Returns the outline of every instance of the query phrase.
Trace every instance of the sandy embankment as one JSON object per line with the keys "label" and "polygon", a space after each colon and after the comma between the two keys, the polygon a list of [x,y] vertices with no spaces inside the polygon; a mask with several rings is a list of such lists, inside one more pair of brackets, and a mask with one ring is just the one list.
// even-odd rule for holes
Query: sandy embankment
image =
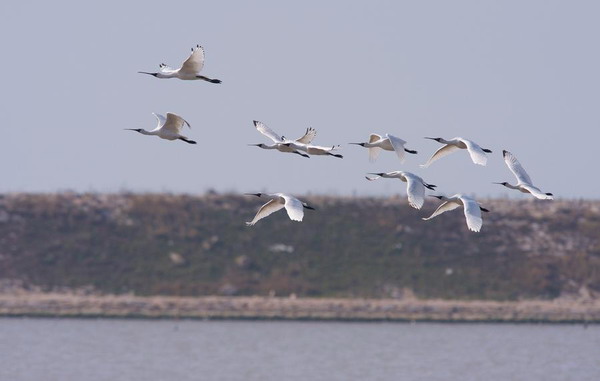
{"label": "sandy embankment", "polygon": [[478,321],[523,322],[577,322],[600,323],[600,300],[571,300],[499,302],[489,301],[461,301],[405,299],[349,299],[317,298],[243,297],[228,297],[214,296],[193,298],[189,297],[143,297],[128,295],[82,295],[51,293],[17,293],[13,294],[0,294],[0,316],[100,317],[147,318],[242,319],[388,320],[407,321],[455,321],[459,322]]}

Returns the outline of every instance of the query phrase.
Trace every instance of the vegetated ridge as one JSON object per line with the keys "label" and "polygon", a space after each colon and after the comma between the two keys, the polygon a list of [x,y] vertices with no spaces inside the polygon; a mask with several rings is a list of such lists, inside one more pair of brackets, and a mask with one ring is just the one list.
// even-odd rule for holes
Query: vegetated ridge
{"label": "vegetated ridge", "polygon": [[600,201],[479,200],[492,212],[485,214],[482,232],[477,234],[468,231],[461,210],[447,213],[432,221],[422,221],[439,203],[428,201],[421,212],[409,207],[403,196],[384,198],[303,196],[317,211],[306,211],[303,223],[291,222],[283,210],[251,227],[245,226],[263,203],[255,198],[229,194],[183,195],[161,194],[9,194],[0,196],[0,289],[14,287],[40,291],[87,290],[91,293],[188,296],[213,295],[274,295],[282,296],[400,298],[409,293],[421,298],[481,300],[550,299],[561,297],[597,297],[600,292]]}

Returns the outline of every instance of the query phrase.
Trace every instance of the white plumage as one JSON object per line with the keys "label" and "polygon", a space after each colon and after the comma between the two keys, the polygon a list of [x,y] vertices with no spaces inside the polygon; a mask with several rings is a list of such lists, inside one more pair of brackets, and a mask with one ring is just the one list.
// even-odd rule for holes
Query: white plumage
{"label": "white plumage", "polygon": [[159,72],[137,72],[140,73],[151,75],[157,78],[177,78],[183,80],[202,80],[213,83],[221,83],[221,80],[208,78],[208,77],[200,75],[199,72],[203,69],[205,56],[203,47],[197,44],[196,47],[191,49],[192,51],[191,55],[185,60],[180,68],[174,69],[163,63],[159,65]]}
{"label": "white plumage", "polygon": [[348,143],[350,144],[359,145],[369,149],[369,161],[374,162],[378,157],[381,150],[394,151],[402,163],[405,159],[405,152],[416,154],[418,151],[410,150],[405,148],[406,141],[387,133],[385,137],[372,133],[369,138],[369,142],[357,143]]}
{"label": "white plumage", "polygon": [[511,153],[503,149],[503,157],[506,164],[517,180],[517,184],[513,185],[507,182],[497,183],[495,184],[500,184],[510,189],[514,189],[524,193],[529,193],[539,199],[545,199],[549,200],[553,199],[552,193],[545,193],[535,186],[533,184],[532,180],[515,156]]}
{"label": "white plumage", "polygon": [[422,178],[410,172],[402,171],[391,171],[393,172],[381,173],[370,173],[378,176],[374,177],[370,177],[366,176],[366,180],[373,181],[379,178],[396,178],[407,183],[407,194],[409,205],[414,208],[421,209],[424,203],[425,188],[435,191],[436,185],[425,183]]}
{"label": "white plumage", "polygon": [[283,208],[285,208],[289,217],[293,221],[297,221],[299,222],[303,220],[304,212],[303,208],[314,210],[314,208],[292,196],[282,193],[267,194],[261,193],[251,193],[247,195],[254,195],[258,197],[267,196],[271,198],[271,200],[264,204],[259,210],[251,222],[246,222],[246,226],[251,226],[260,220]]}
{"label": "white plumage", "polygon": [[448,211],[450,211],[463,206],[467,225],[470,231],[479,232],[481,229],[483,222],[481,215],[481,211],[488,212],[488,210],[481,207],[477,201],[470,197],[462,194],[458,194],[451,197],[439,196],[432,196],[444,201],[433,213],[432,215],[422,219],[424,220],[428,220]]}
{"label": "white plumage", "polygon": [[308,128],[303,136],[295,140],[289,140],[275,132],[263,123],[255,120],[253,123],[257,130],[264,136],[272,140],[274,144],[269,145],[265,144],[250,144],[250,145],[259,147],[263,149],[274,149],[281,152],[297,154],[304,157],[310,157],[307,154],[300,152],[299,147],[310,143],[316,135],[316,131],[312,128]]}
{"label": "white plumage", "polygon": [[459,137],[456,137],[450,140],[446,140],[442,138],[428,138],[427,139],[435,140],[444,145],[435,152],[425,164],[421,165],[423,167],[427,167],[439,159],[459,149],[467,149],[472,160],[476,164],[485,166],[487,162],[487,158],[486,153],[491,153],[491,150],[482,148],[477,144],[471,140]]}
{"label": "white plumage", "polygon": [[187,138],[187,137],[181,134],[184,124],[191,128],[190,124],[183,118],[176,114],[168,112],[165,116],[155,113],[152,114],[157,118],[158,123],[156,128],[150,131],[147,131],[143,129],[125,129],[138,132],[144,135],[150,135],[157,136],[163,139],[170,140],[181,140],[191,144],[196,144],[196,142]]}

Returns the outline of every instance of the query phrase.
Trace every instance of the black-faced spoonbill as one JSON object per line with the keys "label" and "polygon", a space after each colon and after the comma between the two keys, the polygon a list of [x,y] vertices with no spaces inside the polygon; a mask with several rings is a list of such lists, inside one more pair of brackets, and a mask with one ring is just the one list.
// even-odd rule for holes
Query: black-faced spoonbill
{"label": "black-faced spoonbill", "polygon": [[425,183],[422,178],[410,172],[402,171],[391,171],[393,172],[381,173],[369,173],[378,176],[374,177],[365,176],[367,180],[372,181],[376,180],[379,178],[396,178],[407,183],[407,193],[409,205],[420,210],[424,203],[425,188],[435,191],[436,185]]}
{"label": "black-faced spoonbill", "polygon": [[160,114],[153,113],[158,121],[158,125],[154,130],[148,131],[141,129],[125,129],[138,132],[144,135],[153,135],[168,140],[176,140],[178,139],[190,144],[196,144],[196,142],[180,134],[184,124],[191,128],[188,122],[179,116],[169,112],[166,118]]}
{"label": "black-faced spoonbill", "polygon": [[513,154],[503,149],[503,157],[506,164],[517,180],[517,184],[512,186],[509,182],[494,183],[496,184],[500,184],[508,188],[518,190],[524,193],[529,193],[539,199],[544,199],[553,200],[553,193],[544,193],[538,188],[534,186],[531,179],[520,163]]}
{"label": "black-faced spoonbill", "polygon": [[487,162],[487,157],[484,153],[491,153],[491,150],[482,148],[477,144],[471,140],[465,139],[460,137],[456,137],[450,140],[446,140],[442,138],[436,138],[426,137],[426,139],[431,139],[443,144],[445,145],[438,149],[425,164],[421,165],[421,167],[427,167],[437,160],[459,149],[467,149],[473,162],[479,165],[485,166]]}
{"label": "black-faced spoonbill", "polygon": [[314,208],[292,196],[282,193],[267,194],[263,193],[247,193],[247,195],[253,195],[259,197],[265,196],[272,199],[261,207],[251,222],[246,222],[246,226],[251,226],[260,220],[281,209],[285,208],[289,217],[293,221],[302,221],[304,213],[303,209],[315,210]]}
{"label": "black-faced spoonbill", "polygon": [[199,73],[202,69],[204,65],[204,60],[205,56],[203,46],[197,45],[196,47],[191,49],[192,51],[191,55],[183,63],[179,69],[174,69],[163,63],[159,65],[160,72],[137,72],[140,73],[151,75],[157,78],[177,78],[183,80],[202,80],[213,83],[221,83],[222,81],[218,79],[212,79],[205,76],[199,75]]}
{"label": "black-faced spoonbill", "polygon": [[480,212],[488,212],[490,211],[480,206],[478,202],[470,197],[462,194],[458,194],[451,197],[432,195],[432,196],[444,201],[433,213],[432,215],[422,219],[425,220],[429,220],[445,212],[450,211],[463,206],[467,225],[470,231],[480,232],[483,222]]}
{"label": "black-faced spoonbill", "polygon": [[381,149],[395,152],[402,163],[405,159],[405,152],[413,154],[417,154],[417,151],[408,149],[404,147],[407,142],[399,138],[387,133],[385,138],[377,134],[371,134],[368,142],[360,143],[348,143],[350,144],[359,145],[369,149],[369,161],[374,162],[380,154]]}

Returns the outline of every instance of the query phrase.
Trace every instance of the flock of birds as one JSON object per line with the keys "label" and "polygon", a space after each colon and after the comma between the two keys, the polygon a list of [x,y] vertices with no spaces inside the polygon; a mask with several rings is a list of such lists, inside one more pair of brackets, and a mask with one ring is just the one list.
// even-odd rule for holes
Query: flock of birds
{"label": "flock of birds", "polygon": [[[264,149],[296,154],[308,158],[312,155],[323,155],[344,158],[337,151],[340,145],[323,146],[313,145],[312,142],[316,135],[316,129],[308,128],[303,136],[295,140],[291,140],[277,134],[262,122],[254,121],[255,128],[264,136],[271,140],[271,144],[249,144]],[[305,209],[315,210],[313,207],[288,194],[282,193],[246,193],[250,195],[269,198],[268,202],[262,205],[252,220],[245,223],[250,226],[284,207],[291,221],[302,221]],[[451,197],[440,195],[429,195],[443,201],[431,215],[422,220],[429,220],[451,210],[463,207],[468,229],[479,233],[483,224],[481,212],[490,212],[469,195],[457,194]],[[220,79],[213,79],[199,74],[204,65],[204,49],[198,44],[179,69],[174,69],[164,64],[159,64],[160,72],[138,72],[163,79],[176,78],[183,80],[202,80],[212,83],[221,83]],[[482,148],[471,140],[458,137],[449,139],[426,137],[443,144],[421,167],[425,168],[446,155],[461,149],[466,149],[475,164],[485,166],[487,162],[487,153],[493,153],[488,149]],[[395,178],[407,183],[408,204],[412,207],[420,210],[425,200],[425,188],[435,191],[436,185],[430,184],[414,173],[403,171],[394,171],[385,173],[370,173],[373,177],[366,176],[367,180],[374,181],[380,178]],[[157,127],[149,131],[142,129],[129,129],[145,135],[153,135],[168,140],[181,140],[190,144],[197,143],[183,135],[182,130],[186,125],[191,128],[189,123],[179,115],[167,112],[166,116],[154,114],[158,121]],[[406,153],[417,155],[417,151],[405,147],[407,142],[395,136],[388,134],[384,137],[377,134],[371,134],[368,142],[356,143],[349,143],[367,148],[370,161],[375,161],[382,150],[395,152],[400,162],[404,162]],[[517,180],[515,185],[505,182],[495,183],[524,193],[528,193],[537,199],[552,200],[554,195],[542,191],[534,185],[531,179],[515,156],[510,152],[503,150],[504,161]]]}

